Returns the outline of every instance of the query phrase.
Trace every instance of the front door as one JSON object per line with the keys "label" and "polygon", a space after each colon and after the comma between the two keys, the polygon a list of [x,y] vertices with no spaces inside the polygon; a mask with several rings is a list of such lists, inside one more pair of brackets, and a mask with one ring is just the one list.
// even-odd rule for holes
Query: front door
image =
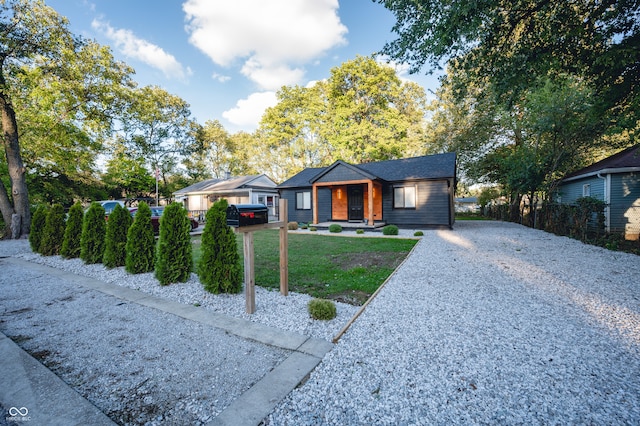
{"label": "front door", "polygon": [[364,202],[363,189],[361,185],[351,185],[347,187],[348,199],[348,221],[364,221]]}

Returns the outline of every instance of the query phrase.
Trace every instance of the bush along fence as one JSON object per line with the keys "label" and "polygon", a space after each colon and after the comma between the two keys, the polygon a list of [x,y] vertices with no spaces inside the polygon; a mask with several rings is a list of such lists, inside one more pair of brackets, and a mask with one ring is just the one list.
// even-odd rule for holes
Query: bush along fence
{"label": "bush along fence", "polygon": [[[518,222],[526,226],[544,230],[558,235],[567,236],[586,242],[594,242],[605,236],[605,217],[604,212],[606,204],[602,201],[592,197],[582,197],[577,199],[574,205],[551,203],[545,203],[532,211],[527,207],[521,210]],[[506,204],[485,207],[485,215],[497,220],[509,221],[510,216],[510,206]]]}

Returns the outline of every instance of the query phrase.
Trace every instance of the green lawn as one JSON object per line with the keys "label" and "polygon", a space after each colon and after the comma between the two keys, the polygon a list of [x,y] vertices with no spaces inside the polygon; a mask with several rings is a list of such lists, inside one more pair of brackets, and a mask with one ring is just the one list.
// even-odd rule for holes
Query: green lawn
{"label": "green lawn", "polygon": [[[289,234],[289,290],[293,292],[305,293],[312,296],[332,299],[360,305],[367,300],[405,258],[417,241],[410,239],[348,237],[322,235]],[[254,232],[255,267],[256,285],[279,290],[279,233],[276,229]],[[200,256],[200,237],[193,237],[195,263]],[[242,260],[242,235],[237,235],[239,253]]]}

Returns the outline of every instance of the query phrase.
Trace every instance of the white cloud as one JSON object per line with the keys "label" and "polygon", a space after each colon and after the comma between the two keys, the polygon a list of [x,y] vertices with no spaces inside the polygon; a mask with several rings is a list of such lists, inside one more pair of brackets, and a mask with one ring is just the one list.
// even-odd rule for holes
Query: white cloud
{"label": "white cloud", "polygon": [[231,77],[226,75],[222,75],[214,72],[212,75],[212,77],[215,81],[216,80],[221,83],[224,83],[232,79],[231,78]]}
{"label": "white cloud", "polygon": [[122,53],[128,57],[136,59],[154,68],[161,70],[167,78],[173,78],[184,80],[193,73],[189,67],[184,67],[178,62],[174,56],[166,52],[160,47],[138,37],[131,30],[119,29],[113,28],[109,23],[98,20],[93,20],[91,27],[100,32],[113,41],[115,45]]}
{"label": "white cloud", "polygon": [[271,91],[250,94],[247,99],[242,99],[237,102],[235,107],[222,113],[222,116],[231,123],[245,129],[255,130],[257,128],[261,118],[267,108],[277,105],[277,100],[276,93]]}
{"label": "white cloud", "polygon": [[190,42],[206,54],[216,64],[227,67],[232,65],[238,60],[243,60],[242,73],[263,89],[277,89],[283,85],[299,83],[305,73],[301,66],[317,58],[333,47],[346,44],[345,35],[348,29],[341,23],[337,13],[338,0],[237,0],[231,1],[187,0],[183,5],[187,23],[186,29],[190,34]]}

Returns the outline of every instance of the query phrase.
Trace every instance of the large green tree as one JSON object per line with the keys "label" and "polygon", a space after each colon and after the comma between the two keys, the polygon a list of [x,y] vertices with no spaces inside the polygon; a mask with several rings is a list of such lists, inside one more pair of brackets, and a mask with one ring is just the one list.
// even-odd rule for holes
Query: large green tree
{"label": "large green tree", "polygon": [[156,86],[146,86],[131,91],[131,101],[121,120],[122,130],[117,137],[116,144],[125,146],[131,158],[144,158],[150,170],[157,174],[157,179],[166,185],[166,176],[178,165],[180,156],[191,153],[195,147],[194,140],[196,128],[194,121],[190,118],[191,114],[188,103],[179,97],[171,94]]}
{"label": "large green tree", "polygon": [[101,141],[110,131],[113,118],[121,109],[121,88],[132,86],[129,67],[114,60],[108,48],[72,35],[69,31],[67,21],[40,0],[5,0],[0,3],[0,111],[2,122],[4,155],[0,162],[0,171],[6,170],[6,175],[0,177],[0,207],[5,223],[9,224],[12,217],[19,225],[13,237],[28,233],[30,225],[29,194],[32,186],[39,196],[35,201],[54,201],[70,204],[77,193],[88,193],[95,180],[91,174],[93,162],[101,146]]}
{"label": "large green tree", "polygon": [[331,74],[327,82],[328,125],[323,128],[325,138],[341,159],[359,163],[404,157],[408,144],[413,143],[408,138],[411,129],[416,122],[421,123],[424,117],[425,95],[421,86],[403,84],[393,68],[380,64],[370,57],[359,56],[331,70]]}
{"label": "large green tree", "polygon": [[359,56],[332,69],[327,81],[320,81],[309,87],[284,87],[277,93],[278,103],[264,113],[258,132],[261,168],[270,167],[265,172],[277,180],[281,180],[305,168],[323,166],[339,159],[357,163],[405,157],[424,153],[423,127],[426,108],[426,97],[423,89],[414,83],[401,81],[392,67],[377,62],[374,58]]}
{"label": "large green tree", "polygon": [[466,71],[467,80],[461,80],[462,84],[488,78],[494,87],[495,93],[511,102],[518,102],[522,92],[528,90],[538,78],[562,74],[580,76],[596,90],[599,109],[613,118],[620,127],[635,129],[639,118],[640,50],[640,3],[636,0],[611,0],[601,1],[495,0],[480,2],[457,2],[449,0],[375,0],[394,13],[397,19],[393,29],[398,35],[398,39],[387,43],[383,50],[394,59],[411,64],[413,72],[426,66],[431,71],[447,61]]}
{"label": "large green tree", "polygon": [[26,64],[34,64],[38,58],[58,52],[74,42],[66,29],[66,21],[41,1],[32,2],[24,0],[4,1],[0,4],[0,111],[2,126],[2,140],[11,186],[8,192],[3,183],[0,187],[0,206],[5,224],[10,225],[13,219],[15,227],[11,236],[16,238],[29,232],[31,219],[28,192],[25,175],[26,169],[24,165],[20,149],[18,124],[13,103],[13,93],[11,83],[11,76],[18,72]]}

